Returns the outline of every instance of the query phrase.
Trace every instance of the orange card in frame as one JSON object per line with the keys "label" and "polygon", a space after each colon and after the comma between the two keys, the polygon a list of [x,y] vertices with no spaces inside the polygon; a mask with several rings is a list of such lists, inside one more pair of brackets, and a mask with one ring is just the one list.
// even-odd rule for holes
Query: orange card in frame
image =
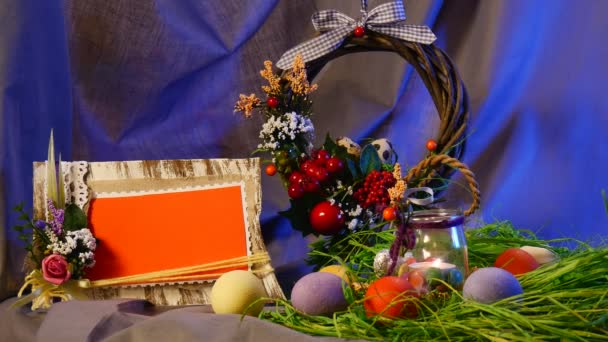
{"label": "orange card in frame", "polygon": [[[97,263],[87,274],[89,279],[96,280],[142,274],[204,264],[249,255],[248,234],[243,199],[243,187],[238,184],[158,193],[101,193],[91,200],[88,215],[90,226],[94,234],[100,241],[96,254]],[[217,269],[206,273],[218,273]],[[201,280],[206,279],[203,272]]]}

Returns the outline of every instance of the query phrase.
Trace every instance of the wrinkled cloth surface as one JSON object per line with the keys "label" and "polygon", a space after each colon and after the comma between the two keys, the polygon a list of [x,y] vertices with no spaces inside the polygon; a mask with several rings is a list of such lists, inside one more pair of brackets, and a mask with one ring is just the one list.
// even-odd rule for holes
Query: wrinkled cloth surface
{"label": "wrinkled cloth surface", "polygon": [[187,342],[194,341],[286,341],[301,342],[324,341],[338,341],[343,339],[310,336],[279,325],[248,316],[243,318],[239,315],[214,315],[209,306],[169,307],[155,307],[144,301],[116,300],[100,301],[76,301],[57,303],[46,313],[32,313],[28,308],[8,309],[13,300],[8,300],[0,304],[3,319],[0,323],[2,341],[86,341],[90,342],[155,341]]}
{"label": "wrinkled cloth surface", "polygon": [[[22,201],[30,209],[32,201],[32,161],[45,160],[49,131],[55,129],[55,145],[64,160],[93,161],[233,157],[248,157],[256,147],[263,118],[258,115],[247,121],[231,112],[239,93],[261,92],[259,73],[265,59],[277,61],[283,52],[315,34],[309,18],[317,10],[335,8],[355,18],[359,15],[359,1],[329,0],[174,1],[170,0],[66,0],[60,1],[0,0],[0,207],[0,299],[14,295],[22,279],[23,248],[11,227],[19,221],[11,208]],[[424,0],[405,2],[409,23],[429,25],[438,37],[436,44],[451,56],[467,86],[473,110],[464,160],[477,175],[483,198],[481,212],[468,223],[473,226],[483,221],[510,220],[518,227],[530,229],[545,238],[572,237],[599,243],[598,236],[608,236],[608,218],[600,192],[608,187],[608,98],[603,87],[608,79],[608,46],[602,43],[608,28],[608,2],[601,0],[540,0],[454,1]],[[417,74],[394,53],[364,53],[342,57],[330,63],[316,79],[320,87],[315,95],[314,120],[319,144],[328,131],[334,136],[349,136],[355,140],[384,137],[392,141],[403,164],[412,166],[422,158],[426,140],[435,135],[439,124],[434,106]],[[288,207],[287,194],[275,178],[263,177],[263,212],[260,220],[277,275],[287,294],[299,276],[309,271],[303,262],[308,242],[276,213]],[[447,193],[445,207],[465,207],[469,200],[467,192],[456,184]],[[385,1],[369,1],[370,8]],[[12,316],[12,320],[23,320],[25,316]]]}

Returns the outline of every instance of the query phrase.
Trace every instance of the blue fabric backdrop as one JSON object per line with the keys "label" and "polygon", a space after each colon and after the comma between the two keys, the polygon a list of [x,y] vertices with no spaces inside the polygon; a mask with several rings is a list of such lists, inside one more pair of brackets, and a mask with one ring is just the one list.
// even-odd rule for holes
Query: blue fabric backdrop
{"label": "blue fabric backdrop", "polygon": [[[258,73],[264,59],[276,60],[284,51],[314,34],[308,18],[317,9],[336,8],[356,17],[360,1],[304,1],[252,0],[248,1],[98,0],[33,1],[0,0],[0,39],[1,187],[4,229],[0,260],[3,279],[0,294],[15,287],[22,257],[15,234],[8,229],[17,221],[11,208],[20,201],[31,207],[32,161],[45,160],[49,129],[55,129],[56,145],[65,160],[105,161],[110,160],[245,157],[256,147],[261,118],[245,121],[231,112],[239,92],[250,92],[260,85]],[[439,1],[406,1],[409,22],[430,25],[439,38],[436,43],[451,55],[467,85],[473,109],[465,160],[477,174],[484,198],[479,221],[510,220],[547,238],[568,236],[589,240],[608,235],[608,216],[602,202],[601,189],[608,189],[608,99],[604,88],[608,80],[608,47],[603,43],[608,27],[608,2],[601,0],[567,0]],[[424,142],[437,131],[437,118],[429,96],[416,75],[398,57],[384,52],[342,57],[319,75],[315,122],[319,137],[326,131],[355,138],[387,137],[393,142],[405,162],[412,166],[424,154]],[[276,269],[287,274],[301,264],[307,243],[275,214],[288,204],[278,180],[265,178],[262,221]],[[466,205],[467,194],[456,187],[447,195],[450,205]],[[370,7],[383,2],[370,0]]]}

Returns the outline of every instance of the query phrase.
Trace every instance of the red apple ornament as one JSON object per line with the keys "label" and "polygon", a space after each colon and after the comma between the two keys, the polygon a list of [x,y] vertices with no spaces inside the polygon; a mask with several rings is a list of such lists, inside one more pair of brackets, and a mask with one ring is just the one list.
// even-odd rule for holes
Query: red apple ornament
{"label": "red apple ornament", "polygon": [[318,233],[324,235],[333,235],[339,232],[344,227],[345,219],[344,214],[338,206],[327,201],[319,203],[313,208],[310,214],[310,222],[313,229]]}

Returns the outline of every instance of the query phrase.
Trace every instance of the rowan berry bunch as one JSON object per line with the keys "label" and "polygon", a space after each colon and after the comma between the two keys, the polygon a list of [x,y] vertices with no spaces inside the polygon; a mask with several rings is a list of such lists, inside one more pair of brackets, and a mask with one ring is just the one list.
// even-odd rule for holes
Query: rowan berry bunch
{"label": "rowan berry bunch", "polygon": [[362,208],[366,209],[372,207],[381,207],[382,209],[390,204],[390,198],[388,193],[388,189],[394,186],[396,182],[396,180],[391,172],[385,171],[378,171],[374,170],[366,177],[362,186],[355,191],[353,197]]}

